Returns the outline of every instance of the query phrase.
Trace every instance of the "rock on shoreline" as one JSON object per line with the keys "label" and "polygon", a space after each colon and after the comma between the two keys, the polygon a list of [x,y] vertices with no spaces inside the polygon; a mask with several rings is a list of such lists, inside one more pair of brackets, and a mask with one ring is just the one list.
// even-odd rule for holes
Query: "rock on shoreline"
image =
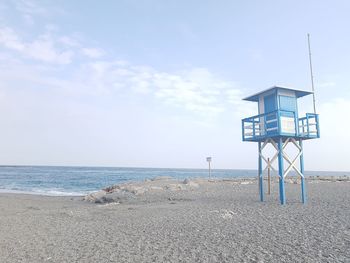
{"label": "rock on shoreline", "polygon": [[229,182],[238,184],[251,183],[255,180],[254,178],[248,179],[222,179],[224,180],[214,179],[210,180],[202,178],[179,180],[166,176],[161,176],[151,179],[147,179],[142,182],[130,182],[113,185],[99,191],[90,194],[84,197],[84,200],[94,203],[121,203],[128,202],[128,203],[139,200],[146,196],[147,197],[154,196],[171,199],[171,195],[179,192],[190,191],[194,191],[202,187],[202,186],[220,182]]}
{"label": "rock on shoreline", "polygon": [[156,177],[150,180],[148,179],[143,182],[131,182],[120,184],[113,185],[94,193],[92,193],[84,197],[84,200],[95,203],[108,203],[115,202],[120,203],[127,202],[131,202],[141,196],[155,194],[161,192],[189,191],[196,189],[200,186],[198,180],[194,181],[194,180],[185,179],[184,181],[180,181],[168,176],[159,176],[161,177]]}
{"label": "rock on shoreline", "polygon": [[[93,203],[101,204],[106,203],[129,203],[136,202],[141,200],[148,201],[152,199],[151,197],[161,199],[171,199],[171,195],[181,192],[188,191],[194,191],[199,189],[204,186],[208,187],[213,184],[247,185],[248,184],[257,183],[257,177],[245,178],[215,179],[210,179],[200,178],[180,180],[167,176],[159,176],[152,179],[147,179],[142,182],[130,182],[113,185],[96,192],[90,194],[84,197],[84,200]],[[317,176],[309,176],[305,179],[311,183],[328,182],[337,182],[342,181],[350,182],[350,176],[329,176],[325,177]],[[290,176],[285,179],[286,184],[300,184],[300,178],[296,176]],[[273,183],[278,182],[278,176],[277,175],[271,177]],[[267,178],[265,175],[264,179],[266,182]]]}

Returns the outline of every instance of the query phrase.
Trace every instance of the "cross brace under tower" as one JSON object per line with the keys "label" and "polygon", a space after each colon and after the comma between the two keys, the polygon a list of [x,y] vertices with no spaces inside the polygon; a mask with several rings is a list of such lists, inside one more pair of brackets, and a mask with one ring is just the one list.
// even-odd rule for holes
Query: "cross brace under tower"
{"label": "cross brace under tower", "polygon": [[[266,164],[264,171],[269,168],[275,170],[272,164],[278,159],[279,185],[279,192],[280,200],[281,204],[285,204],[286,200],[285,193],[285,178],[293,169],[301,178],[301,192],[302,202],[305,203],[306,201],[306,195],[304,171],[303,148],[302,139],[299,139],[299,141],[292,137],[286,138],[279,138],[277,139],[269,138],[262,142],[258,142],[259,152],[259,166],[259,184],[260,200],[264,201],[263,173],[263,160]],[[263,149],[270,143],[276,151],[275,153],[269,161],[263,154]],[[296,147],[297,151],[297,155],[293,158],[289,157],[285,150],[288,144],[290,143]],[[284,161],[287,161],[288,167],[285,171],[284,166]],[[298,169],[297,164],[298,158],[300,163],[300,169]]]}

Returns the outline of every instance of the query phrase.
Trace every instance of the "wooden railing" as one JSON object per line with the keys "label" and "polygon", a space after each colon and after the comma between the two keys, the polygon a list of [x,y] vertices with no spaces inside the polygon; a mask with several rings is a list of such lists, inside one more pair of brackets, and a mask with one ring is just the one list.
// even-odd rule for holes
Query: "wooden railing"
{"label": "wooden railing", "polygon": [[293,111],[276,110],[271,112],[250,117],[246,118],[242,120],[242,137],[243,141],[252,141],[261,140],[265,138],[280,136],[284,136],[304,138],[316,138],[320,137],[318,119],[318,115],[316,114],[307,113],[305,117],[299,119]]}

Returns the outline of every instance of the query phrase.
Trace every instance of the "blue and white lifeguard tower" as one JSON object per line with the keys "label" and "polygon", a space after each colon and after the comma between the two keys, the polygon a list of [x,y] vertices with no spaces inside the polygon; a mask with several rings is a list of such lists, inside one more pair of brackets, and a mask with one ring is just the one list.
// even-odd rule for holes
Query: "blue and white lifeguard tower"
{"label": "blue and white lifeguard tower", "polygon": [[[318,114],[312,113],[306,113],[306,116],[299,118],[298,113],[297,99],[304,96],[312,94],[312,92],[298,90],[282,87],[275,86],[243,99],[258,103],[258,115],[246,118],[242,120],[242,137],[243,141],[258,142],[258,149],[259,153],[258,164],[259,184],[260,200],[264,201],[263,172],[263,160],[267,165],[265,169],[271,168],[274,161],[278,158],[279,188],[279,192],[281,204],[285,204],[286,200],[285,195],[285,188],[284,184],[285,178],[293,169],[301,178],[302,203],[306,203],[306,194],[304,172],[303,149],[303,140],[320,138]],[[270,143],[276,151],[269,161],[263,154],[263,149]],[[297,154],[294,158],[290,158],[285,151],[286,147],[291,143],[297,148]],[[284,159],[288,164],[287,169],[284,169]],[[298,169],[297,162],[299,158],[300,165]]]}

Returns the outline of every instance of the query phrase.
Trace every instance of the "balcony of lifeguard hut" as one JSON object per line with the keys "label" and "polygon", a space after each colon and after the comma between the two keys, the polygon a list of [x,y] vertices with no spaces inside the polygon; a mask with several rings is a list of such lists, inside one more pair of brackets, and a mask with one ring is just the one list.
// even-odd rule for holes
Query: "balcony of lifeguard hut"
{"label": "balcony of lifeguard hut", "polygon": [[246,118],[242,120],[242,135],[244,141],[262,141],[267,138],[288,137],[292,137],[304,139],[319,138],[318,115],[313,113],[307,113],[306,116],[300,118],[298,115],[298,104],[297,99],[312,94],[312,92],[305,91],[283,87],[275,86],[273,87],[255,94],[244,99],[245,100],[259,103],[258,104],[258,115]]}

